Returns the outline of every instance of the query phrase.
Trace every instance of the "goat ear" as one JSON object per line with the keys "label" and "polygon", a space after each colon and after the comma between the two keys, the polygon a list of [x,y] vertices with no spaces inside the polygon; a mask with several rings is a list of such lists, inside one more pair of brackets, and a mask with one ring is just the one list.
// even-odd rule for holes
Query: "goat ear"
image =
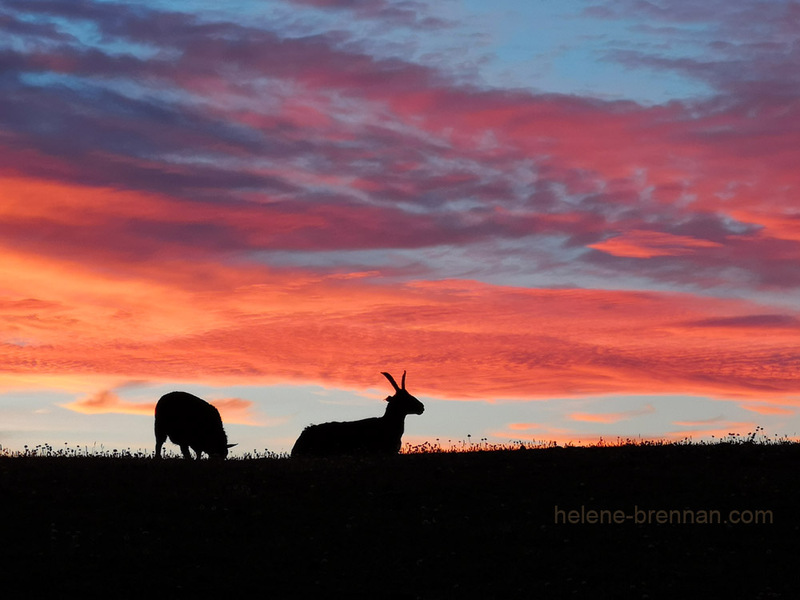
{"label": "goat ear", "polygon": [[229,448],[239,445],[235,443],[233,444],[227,444],[227,448]]}
{"label": "goat ear", "polygon": [[397,384],[393,377],[387,372],[382,372],[382,373],[389,381],[397,393],[401,391],[401,389]]}

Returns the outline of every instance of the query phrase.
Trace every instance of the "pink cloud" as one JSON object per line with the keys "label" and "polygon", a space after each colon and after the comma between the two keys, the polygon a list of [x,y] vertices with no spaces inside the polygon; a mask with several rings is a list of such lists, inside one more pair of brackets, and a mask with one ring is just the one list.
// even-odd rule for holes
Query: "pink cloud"
{"label": "pink cloud", "polygon": [[[784,210],[800,182],[795,171],[797,131],[779,124],[791,121],[792,105],[759,103],[748,96],[648,107],[637,104],[456,85],[446,73],[398,59],[377,58],[356,42],[346,44],[332,34],[284,39],[279,33],[230,24],[209,24],[172,12],[161,24],[176,35],[158,36],[146,24],[166,15],[151,13],[115,15],[96,5],[87,15],[112,34],[180,49],[180,62],[106,56],[100,51],[82,52],[70,47],[17,57],[20,70],[57,71],[90,78],[118,77],[157,83],[193,97],[208,98],[202,110],[188,104],[150,106],[108,92],[104,106],[94,106],[94,99],[71,94],[50,105],[43,94],[17,90],[16,104],[3,107],[15,132],[25,121],[19,107],[37,103],[42,114],[63,115],[55,124],[64,132],[63,152],[75,155],[72,178],[99,177],[130,187],[145,185],[180,197],[229,199],[219,214],[199,206],[196,222],[163,228],[165,238],[202,238],[228,252],[262,248],[325,249],[432,246],[543,234],[568,237],[570,245],[606,250],[605,269],[691,285],[725,284],[719,277],[730,263],[747,272],[756,287],[792,286],[798,281],[791,262],[798,242]],[[525,202],[516,175],[502,166],[529,163],[575,198],[566,206],[542,189]],[[8,159],[25,169],[42,169],[42,161],[22,161],[13,156],[36,136],[23,129],[8,148]],[[92,133],[90,158],[104,166],[86,171],[87,156],[76,156],[74,139],[90,139],[77,131]],[[207,159],[197,164],[141,157],[184,154],[187,148]],[[254,188],[264,189],[270,202],[244,209],[239,201]],[[264,92],[248,81],[272,80],[269,108],[252,100]],[[268,171],[243,166],[254,156],[267,156],[276,164]],[[657,269],[632,266],[627,259],[644,256],[661,259]],[[442,208],[465,197],[477,204],[469,213]],[[132,151],[126,157],[116,141],[123,135]],[[319,183],[336,188],[334,196],[319,192]],[[598,258],[576,258],[592,268]],[[274,234],[268,226],[291,222]],[[751,169],[754,157],[770,157]],[[233,48],[227,41],[238,36],[243,40]],[[700,18],[688,9],[681,19]],[[435,169],[426,156],[438,158]]]}
{"label": "pink cloud", "polygon": [[698,248],[718,248],[724,246],[720,243],[684,236],[680,236],[652,231],[632,230],[598,243],[586,246],[616,256],[639,258],[650,258],[656,256],[680,256],[696,252]]}
{"label": "pink cloud", "polygon": [[798,328],[770,329],[762,336],[752,320],[745,332],[727,327],[695,327],[685,323],[763,314],[763,308],[740,301],[677,294],[571,289],[530,289],[495,286],[460,280],[396,283],[370,277],[328,277],[301,270],[271,270],[256,267],[179,262],[147,263],[117,275],[65,262],[4,254],[1,267],[10,274],[12,297],[37,299],[21,321],[18,308],[0,316],[1,321],[13,325],[15,338],[31,340],[26,346],[9,342],[0,347],[5,373],[28,378],[35,374],[97,373],[129,379],[206,382],[314,382],[356,387],[368,386],[375,373],[397,364],[410,371],[432,395],[460,398],[533,398],[630,393],[691,393],[726,398],[796,400],[800,387],[797,372]]}

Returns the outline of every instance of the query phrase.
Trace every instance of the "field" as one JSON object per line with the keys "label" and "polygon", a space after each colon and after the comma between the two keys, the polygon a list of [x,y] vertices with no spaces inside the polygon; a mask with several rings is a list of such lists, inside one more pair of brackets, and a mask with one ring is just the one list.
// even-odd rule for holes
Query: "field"
{"label": "field", "polygon": [[294,460],[270,457],[219,462],[152,459],[132,456],[0,457],[0,500],[2,507],[0,586],[16,593],[5,597],[43,597],[47,593],[132,597],[192,594],[281,598],[301,597],[458,598],[609,598],[716,597],[769,598],[796,597],[800,526],[800,445],[791,443],[742,443],[650,444],[440,453],[404,454],[387,459]]}

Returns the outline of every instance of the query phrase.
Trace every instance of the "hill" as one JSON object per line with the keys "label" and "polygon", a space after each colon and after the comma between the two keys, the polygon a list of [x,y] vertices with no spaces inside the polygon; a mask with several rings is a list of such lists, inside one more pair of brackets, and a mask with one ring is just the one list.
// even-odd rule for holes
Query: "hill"
{"label": "hill", "polygon": [[795,597],[799,534],[800,448],[797,444],[685,444],[515,450],[460,453],[407,454],[385,459],[296,460],[271,458],[195,462],[128,457],[0,457],[0,497],[2,504],[2,587],[36,598],[48,592],[113,595],[119,597],[177,593],[233,596],[256,593],[275,598],[311,595],[396,598],[669,597]]}

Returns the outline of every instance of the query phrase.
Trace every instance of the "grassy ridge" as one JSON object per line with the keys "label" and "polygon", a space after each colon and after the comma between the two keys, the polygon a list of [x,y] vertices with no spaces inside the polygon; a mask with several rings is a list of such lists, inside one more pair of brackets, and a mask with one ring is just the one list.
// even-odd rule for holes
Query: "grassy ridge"
{"label": "grassy ridge", "polygon": [[[161,590],[296,597],[303,592],[329,597],[336,593],[395,598],[665,597],[732,594],[750,598],[791,598],[800,542],[798,444],[678,444],[456,453],[407,454],[387,459],[294,460],[267,458],[223,462],[96,457],[0,457],[0,497],[2,504],[2,585],[5,589],[115,594],[132,597]],[[554,523],[556,505],[563,510],[685,510],[747,511],[770,510],[772,524],[658,524],[653,513],[651,523],[591,524]]]}

